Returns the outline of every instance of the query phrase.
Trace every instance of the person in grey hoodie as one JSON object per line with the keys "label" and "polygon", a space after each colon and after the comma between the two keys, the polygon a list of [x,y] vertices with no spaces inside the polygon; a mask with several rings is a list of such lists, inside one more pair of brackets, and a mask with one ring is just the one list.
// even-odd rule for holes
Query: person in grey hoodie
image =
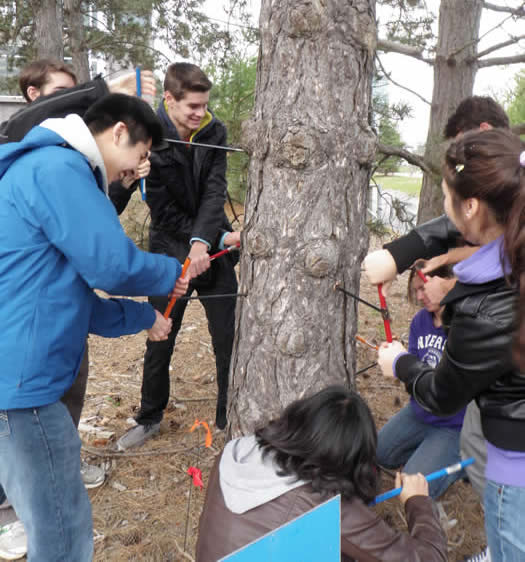
{"label": "person in grey hoodie", "polygon": [[376,464],[376,428],[369,408],[358,394],[343,387],[331,386],[311,396],[291,403],[279,417],[251,435],[232,440],[225,447],[210,473],[205,502],[201,516],[196,551],[196,562],[216,561],[312,509],[330,497],[341,493],[341,542],[342,560],[357,560],[366,562],[389,561],[447,561],[447,544],[433,501],[428,495],[428,485],[422,475],[396,475],[396,486],[403,486],[401,501],[405,509],[409,533],[394,530],[367,506],[377,493],[378,479]]}

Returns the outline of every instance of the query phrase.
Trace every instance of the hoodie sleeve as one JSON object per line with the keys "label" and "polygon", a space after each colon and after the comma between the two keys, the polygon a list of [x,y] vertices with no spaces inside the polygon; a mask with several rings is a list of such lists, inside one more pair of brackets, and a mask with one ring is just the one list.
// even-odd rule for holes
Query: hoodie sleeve
{"label": "hoodie sleeve", "polygon": [[134,334],[146,329],[150,329],[154,324],[156,315],[152,306],[148,303],[137,302],[130,299],[102,299],[94,293],[93,294],[95,300],[90,321],[89,332],[104,337],[118,337],[122,335]]}
{"label": "hoodie sleeve", "polygon": [[152,295],[167,295],[172,289],[181,271],[181,264],[175,259],[142,251],[125,235],[113,206],[99,188],[89,164],[79,152],[64,147],[50,147],[43,151],[32,171],[33,189],[16,189],[17,205],[24,218],[42,231],[50,242],[61,251],[72,266],[91,288],[101,289],[109,293],[127,296]]}

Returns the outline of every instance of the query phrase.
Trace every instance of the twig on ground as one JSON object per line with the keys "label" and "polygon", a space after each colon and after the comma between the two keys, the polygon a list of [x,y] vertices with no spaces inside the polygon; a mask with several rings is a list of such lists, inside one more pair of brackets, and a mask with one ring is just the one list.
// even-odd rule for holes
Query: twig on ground
{"label": "twig on ground", "polygon": [[187,452],[193,449],[193,447],[174,449],[161,449],[148,451],[132,452],[127,453],[125,452],[112,451],[107,449],[101,450],[84,445],[82,445],[82,450],[90,454],[101,457],[111,457],[118,458],[131,457],[152,456],[168,454],[174,454]]}

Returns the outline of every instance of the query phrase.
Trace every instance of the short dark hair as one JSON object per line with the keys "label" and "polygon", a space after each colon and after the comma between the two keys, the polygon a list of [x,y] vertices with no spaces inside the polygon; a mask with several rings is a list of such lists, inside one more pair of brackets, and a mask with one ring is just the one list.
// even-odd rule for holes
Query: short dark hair
{"label": "short dark hair", "polygon": [[[412,283],[416,275],[418,269],[420,269],[423,265],[425,260],[419,258],[413,265],[410,270],[408,282],[407,295],[408,301],[412,304],[417,304],[417,301],[415,297],[414,292],[412,288]],[[443,278],[451,278],[454,276],[452,266],[447,264],[448,265],[443,265],[426,274],[431,277],[436,276]]]}
{"label": "short dark hair", "polygon": [[120,121],[124,123],[128,128],[131,144],[134,145],[141,141],[146,142],[152,139],[152,146],[159,145],[163,136],[161,124],[150,106],[144,101],[138,98],[124,94],[116,93],[104,96],[88,109],[83,118],[93,135],[100,134]]}
{"label": "short dark hair", "polygon": [[64,62],[52,59],[40,59],[30,63],[22,69],[19,75],[19,87],[26,101],[31,102],[31,100],[27,94],[27,89],[31,86],[39,89],[43,87],[49,80],[51,73],[62,72],[68,74],[76,85],[77,78],[72,68]]}
{"label": "short dark hair", "polygon": [[263,456],[273,453],[280,475],[289,475],[301,480],[310,481],[313,490],[325,496],[339,493],[347,500],[357,496],[368,503],[377,493],[378,480],[376,462],[377,433],[372,415],[366,403],[357,393],[342,386],[330,386],[312,396],[295,401],[286,408],[280,417],[255,432],[257,441],[263,452]]}
{"label": "short dark hair", "polygon": [[212,89],[213,84],[199,67],[193,64],[180,62],[169,65],[164,80],[164,90],[170,92],[177,101],[181,100],[187,91],[194,92],[207,92]]}
{"label": "short dark hair", "polygon": [[462,133],[479,128],[480,124],[485,122],[489,124],[494,128],[510,128],[510,122],[502,106],[489,96],[471,96],[461,101],[457,108],[448,120],[444,130],[444,137],[447,139],[453,139],[460,133]]}

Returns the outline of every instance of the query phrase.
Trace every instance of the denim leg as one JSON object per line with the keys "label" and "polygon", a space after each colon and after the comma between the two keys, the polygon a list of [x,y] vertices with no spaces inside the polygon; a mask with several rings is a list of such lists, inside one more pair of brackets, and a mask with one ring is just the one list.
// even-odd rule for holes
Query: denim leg
{"label": "denim leg", "polygon": [[[163,412],[169,402],[170,388],[170,379],[169,368],[176,338],[181,325],[185,310],[188,301],[177,301],[171,313],[172,329],[167,340],[156,342],[147,340],[144,362],[143,377],[141,393],[141,408],[135,420],[141,425],[159,423],[163,416]],[[159,311],[163,313],[170,300],[166,297],[150,297],[149,302]],[[188,294],[191,294],[191,287]]]}
{"label": "denim leg", "polygon": [[377,455],[377,460],[379,464],[387,468],[397,468],[406,463],[420,444],[425,438],[429,426],[420,421],[414,414],[410,404],[408,404],[393,416],[381,429],[378,434]]}
{"label": "denim leg", "polygon": [[[425,476],[440,469],[460,462],[459,444],[460,434],[459,430],[428,425],[428,429],[424,439],[412,455],[405,465],[404,472],[411,474],[420,472]],[[435,499],[442,495],[452,483],[465,475],[463,470],[429,482],[429,493],[431,497]]]}
{"label": "denim leg", "polygon": [[525,558],[525,488],[499,484],[487,479],[484,493],[485,513],[485,526],[488,544],[493,562],[523,562]]}
{"label": "denim leg", "polygon": [[28,538],[28,561],[35,562],[90,562],[93,554],[93,534],[90,501],[80,475],[80,440],[70,414],[61,401],[50,405],[34,408],[0,411],[0,481],[25,528]]}

